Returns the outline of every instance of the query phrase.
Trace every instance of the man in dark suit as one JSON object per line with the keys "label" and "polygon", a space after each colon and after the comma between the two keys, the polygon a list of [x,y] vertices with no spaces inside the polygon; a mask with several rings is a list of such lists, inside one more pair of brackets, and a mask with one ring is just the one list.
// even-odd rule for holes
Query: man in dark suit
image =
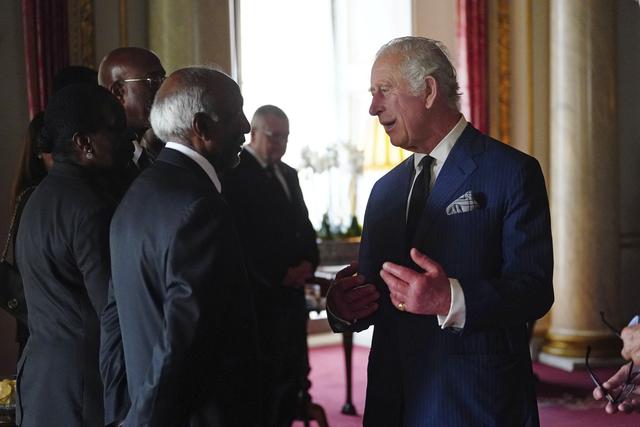
{"label": "man in dark suit", "polygon": [[132,47],[120,47],[108,53],[102,60],[99,67],[98,78],[98,83],[113,93],[124,107],[127,118],[127,124],[132,133],[134,147],[133,164],[138,170],[142,170],[154,160],[164,144],[153,134],[149,120],[149,115],[155,95],[165,77],[165,71],[158,57],[152,52],[144,48]]}
{"label": "man in dark suit", "polygon": [[242,152],[240,165],[223,176],[224,194],[234,211],[245,252],[249,259],[253,285],[258,299],[258,321],[261,328],[260,336],[261,352],[264,361],[263,390],[267,426],[289,426],[293,420],[300,393],[306,386],[308,367],[306,336],[307,315],[303,285],[312,277],[318,262],[318,254],[315,231],[310,223],[296,171],[281,161],[287,146],[289,131],[288,117],[279,107],[266,105],[257,109],[252,119],[251,140]]}
{"label": "man in dark suit", "polygon": [[458,111],[458,86],[454,69],[439,42],[417,37],[406,37],[390,41],[379,50],[372,69],[370,114],[378,117],[393,144],[415,153],[379,180],[372,190],[366,211],[358,264],[341,271],[328,296],[333,329],[361,331],[375,324],[368,370],[368,380],[364,426],[537,426],[539,422],[525,323],[545,315],[553,301],[552,274],[552,248],[548,202],[543,176],[536,160],[477,131]]}
{"label": "man in dark suit", "polygon": [[[243,100],[237,84],[223,73],[203,68],[186,68],[174,72],[159,89],[150,117],[154,130],[167,143],[155,162],[138,177],[125,195],[114,216],[110,233],[113,291],[122,338],[131,406],[124,421],[124,426],[251,426],[260,424],[258,355],[254,306],[232,212],[222,196],[218,174],[237,165],[245,134],[251,129],[242,111]],[[111,335],[113,316],[103,315],[103,333]]]}

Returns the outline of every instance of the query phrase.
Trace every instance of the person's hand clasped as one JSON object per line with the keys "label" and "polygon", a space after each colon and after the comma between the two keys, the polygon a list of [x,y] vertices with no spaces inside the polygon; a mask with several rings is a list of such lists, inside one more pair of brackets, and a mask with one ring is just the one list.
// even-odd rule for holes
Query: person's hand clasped
{"label": "person's hand clasped", "polygon": [[410,253],[412,260],[425,271],[419,272],[391,262],[384,262],[380,274],[389,289],[392,303],[399,310],[416,314],[431,315],[448,315],[451,301],[451,290],[448,277],[440,265],[414,248]]}
{"label": "person's hand clasped", "polygon": [[[635,375],[630,384],[626,383],[629,377],[629,370],[632,365],[628,363],[623,366],[608,380],[602,384],[610,396],[617,396],[621,394],[627,396],[619,402],[606,402],[605,411],[609,414],[613,414],[619,412],[630,413],[634,411],[640,411],[640,375]],[[605,398],[605,394],[599,386],[593,389],[593,395],[596,400],[601,400]]]}
{"label": "person's hand clasped", "polygon": [[327,297],[327,304],[332,314],[347,321],[353,322],[373,314],[378,308],[379,293],[373,284],[366,284],[364,276],[357,274],[358,264],[354,262],[338,272],[334,283],[329,290]]}

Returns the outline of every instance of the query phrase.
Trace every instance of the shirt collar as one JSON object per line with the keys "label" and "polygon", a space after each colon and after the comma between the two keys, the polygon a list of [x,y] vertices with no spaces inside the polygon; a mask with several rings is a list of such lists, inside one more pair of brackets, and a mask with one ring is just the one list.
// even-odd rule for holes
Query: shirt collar
{"label": "shirt collar", "polygon": [[249,145],[251,144],[247,144],[243,146],[243,149],[250,153],[256,160],[262,168],[266,168],[267,167],[267,163],[262,160],[257,154],[254,149]]}
{"label": "shirt collar", "polygon": [[138,166],[138,162],[142,154],[143,150],[138,140],[134,139],[132,141],[134,147],[134,151],[132,157],[132,159],[136,166]]}
{"label": "shirt collar", "polygon": [[[434,158],[438,164],[443,164],[457,141],[463,132],[467,125],[467,122],[463,114],[457,123],[449,132],[436,146],[428,155]],[[428,154],[422,153],[414,153],[414,168],[417,168],[420,161]]]}
{"label": "shirt collar", "polygon": [[219,193],[221,192],[221,184],[215,169],[211,163],[203,156],[191,148],[182,144],[177,143],[173,142],[166,142],[165,148],[173,149],[185,155],[191,159],[199,165],[204,171],[210,179]]}

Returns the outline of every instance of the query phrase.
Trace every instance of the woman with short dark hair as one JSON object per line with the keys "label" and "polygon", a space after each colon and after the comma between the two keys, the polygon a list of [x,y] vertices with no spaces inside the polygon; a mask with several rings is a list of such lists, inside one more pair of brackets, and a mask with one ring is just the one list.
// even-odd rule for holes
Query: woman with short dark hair
{"label": "woman with short dark hair", "polygon": [[17,421],[20,426],[104,426],[102,386],[98,366],[99,334],[99,317],[106,302],[110,272],[108,235],[110,218],[115,205],[106,179],[114,168],[121,167],[132,155],[132,146],[125,138],[126,122],[123,108],[107,90],[95,85],[84,84],[66,87],[53,96],[46,109],[41,139],[50,147],[55,165],[34,191],[24,207],[16,243],[16,262],[22,276],[29,315],[28,323],[31,335],[18,366],[18,386]]}

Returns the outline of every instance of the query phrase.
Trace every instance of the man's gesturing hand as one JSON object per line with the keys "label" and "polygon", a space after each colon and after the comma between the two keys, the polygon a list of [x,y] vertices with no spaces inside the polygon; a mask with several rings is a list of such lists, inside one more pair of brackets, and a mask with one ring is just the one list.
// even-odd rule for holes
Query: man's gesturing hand
{"label": "man's gesturing hand", "polygon": [[451,291],[448,277],[440,265],[414,248],[410,253],[412,260],[425,271],[418,272],[406,267],[389,262],[384,263],[380,275],[389,288],[391,300],[395,307],[401,310],[416,314],[431,315],[447,315],[451,304]]}
{"label": "man's gesturing hand", "polygon": [[381,296],[373,284],[365,284],[365,277],[357,273],[358,266],[357,262],[352,262],[350,265],[339,271],[336,275],[335,283],[331,287],[327,296],[327,304],[329,309],[332,314],[346,321],[352,322],[370,315],[378,309],[377,299]]}

